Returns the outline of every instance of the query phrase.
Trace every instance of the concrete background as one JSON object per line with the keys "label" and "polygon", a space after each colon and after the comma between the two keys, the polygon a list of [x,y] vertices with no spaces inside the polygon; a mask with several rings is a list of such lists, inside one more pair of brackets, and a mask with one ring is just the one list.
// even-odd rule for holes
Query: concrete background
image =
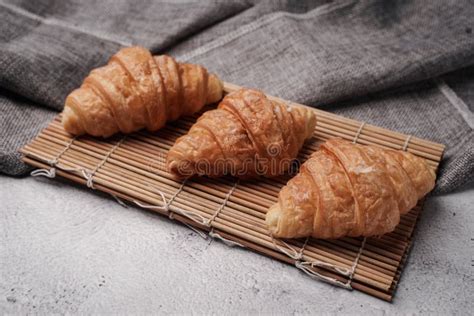
{"label": "concrete background", "polygon": [[171,222],[166,218],[132,207],[127,209],[120,206],[110,197],[57,179],[0,177],[0,314],[53,313],[130,313],[135,314],[166,313],[179,314],[186,313],[203,314],[238,313],[313,314],[317,313],[370,314],[404,314],[409,313],[472,314],[474,303],[474,184],[450,195],[429,198],[417,230],[414,244],[393,303],[387,303],[356,291],[347,291],[311,279],[295,268],[246,250],[228,247],[219,242],[203,240],[187,227]]}

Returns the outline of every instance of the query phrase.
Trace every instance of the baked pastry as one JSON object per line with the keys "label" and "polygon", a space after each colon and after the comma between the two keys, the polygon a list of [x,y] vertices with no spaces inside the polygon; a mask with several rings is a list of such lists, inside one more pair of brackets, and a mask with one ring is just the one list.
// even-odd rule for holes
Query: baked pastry
{"label": "baked pastry", "polygon": [[435,182],[435,173],[424,160],[407,152],[383,149],[378,147],[354,144],[341,139],[330,139],[301,166],[300,172],[281,189],[277,203],[270,208],[266,215],[266,223],[273,236],[284,238],[312,237],[333,239],[345,236],[369,236],[380,235],[393,231],[400,220],[400,215],[406,213],[416,205],[417,201],[433,189]]}
{"label": "baked pastry", "polygon": [[81,87],[70,93],[66,99],[62,119],[65,130],[74,135],[91,134],[89,135],[108,137],[118,132],[129,133],[144,128],[150,131],[154,131],[164,126],[166,122],[174,120],[183,115],[189,115],[198,111],[206,104],[217,102],[222,98],[223,84],[215,75],[209,75],[204,67],[197,65],[176,62],[173,58],[165,55],[153,56],[147,49],[140,47],[129,47],[122,49],[111,58],[107,65],[94,69],[85,79]]}
{"label": "baked pastry", "polygon": [[270,177],[282,174],[288,169],[303,145],[304,141],[312,136],[316,122],[316,117],[310,109],[290,106],[270,100],[262,92],[250,89],[241,89],[226,96],[220,103],[217,109],[205,112],[192,127],[187,134],[178,139],[168,153],[167,164],[170,171],[174,174],[181,177],[188,177],[194,175],[204,175],[216,177],[228,174],[241,178],[247,178],[261,175]]}

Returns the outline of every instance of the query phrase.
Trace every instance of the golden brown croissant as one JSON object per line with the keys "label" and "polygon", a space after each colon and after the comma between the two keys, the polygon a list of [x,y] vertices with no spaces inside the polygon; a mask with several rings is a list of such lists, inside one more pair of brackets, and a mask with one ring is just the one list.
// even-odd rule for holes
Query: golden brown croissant
{"label": "golden brown croissant", "polygon": [[223,88],[222,82],[214,75],[209,75],[205,68],[198,65],[178,63],[171,57],[165,55],[153,56],[147,49],[140,47],[130,47],[122,49],[111,58],[106,66],[94,69],[84,81],[81,87],[70,93],[66,99],[62,122],[66,131],[74,135],[89,134],[95,136],[107,137],[118,132],[129,133],[144,128],[150,131],[154,131],[164,126],[167,121],[175,120],[182,115],[189,115],[198,111],[206,104],[217,102],[222,98]]}
{"label": "golden brown croissant", "polygon": [[382,149],[378,147],[353,144],[341,139],[330,139],[301,166],[300,172],[283,187],[279,194],[278,202],[271,207],[266,216],[266,223],[273,236],[284,238],[295,238],[311,236],[317,238],[339,238],[345,236],[367,236],[380,235],[393,231],[400,220],[400,215],[406,213],[416,205],[417,201],[434,188],[436,176],[423,159],[406,152]]}
{"label": "golden brown croissant", "polygon": [[222,100],[217,109],[204,113],[192,127],[187,134],[179,138],[168,153],[167,162],[169,170],[178,176],[205,175],[215,177],[228,174],[242,178],[246,178],[262,175],[269,177],[282,174],[288,169],[303,145],[304,141],[312,136],[316,122],[316,117],[310,109],[292,107],[270,100],[260,91],[248,89],[242,89],[228,95]]}

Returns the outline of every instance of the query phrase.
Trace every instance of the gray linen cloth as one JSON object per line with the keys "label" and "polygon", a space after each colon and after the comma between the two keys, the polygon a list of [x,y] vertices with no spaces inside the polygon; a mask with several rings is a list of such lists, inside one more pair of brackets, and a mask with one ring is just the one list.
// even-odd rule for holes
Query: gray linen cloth
{"label": "gray linen cloth", "polygon": [[261,89],[271,94],[363,121],[446,144],[447,148],[440,172],[436,193],[450,192],[471,180],[474,172],[474,117],[472,112],[474,79],[474,5],[467,0],[343,1],[136,1],[129,0],[115,1],[10,1],[0,0],[0,119],[1,125],[0,172],[11,175],[23,175],[30,169],[19,161],[18,149],[40,131],[62,107],[66,95],[78,86],[91,69],[106,63],[109,57],[123,46],[140,45],[147,47],[155,54],[168,53],[183,61],[202,64],[226,81]]}

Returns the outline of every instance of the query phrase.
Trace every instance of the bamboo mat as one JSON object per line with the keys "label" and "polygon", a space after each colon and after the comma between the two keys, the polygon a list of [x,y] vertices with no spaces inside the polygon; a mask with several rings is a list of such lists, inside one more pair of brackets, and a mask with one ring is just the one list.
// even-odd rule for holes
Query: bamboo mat
{"label": "bamboo mat", "polygon": [[[204,231],[231,246],[241,246],[296,266],[311,277],[349,289],[355,289],[388,301],[392,299],[409,250],[414,229],[422,207],[422,201],[412,210],[402,218],[394,232],[375,238],[344,238],[336,240],[320,240],[311,238],[302,240],[276,240],[269,235],[264,222],[265,214],[269,206],[276,202],[279,190],[291,176],[284,176],[274,179],[262,179],[246,181],[237,181],[230,177],[217,179],[199,178],[177,181],[166,170],[165,164],[167,152],[177,138],[186,133],[200,114],[183,118],[154,133],[143,131],[126,136],[118,135],[106,140],[87,136],[73,138],[63,130],[59,115],[31,142],[21,149],[24,162],[41,169],[33,171],[32,175],[59,176],[112,195],[120,202],[124,200],[167,216],[183,223],[200,232]],[[313,138],[306,143],[299,156],[300,161],[304,161],[322,142],[332,137],[340,137],[363,144],[371,144],[394,149],[404,149],[427,160],[430,166],[436,170],[443,154],[444,145],[398,133],[319,110],[313,109],[317,116],[317,124]],[[225,87],[226,94],[241,87],[226,82]],[[297,104],[271,97],[287,103]]]}

